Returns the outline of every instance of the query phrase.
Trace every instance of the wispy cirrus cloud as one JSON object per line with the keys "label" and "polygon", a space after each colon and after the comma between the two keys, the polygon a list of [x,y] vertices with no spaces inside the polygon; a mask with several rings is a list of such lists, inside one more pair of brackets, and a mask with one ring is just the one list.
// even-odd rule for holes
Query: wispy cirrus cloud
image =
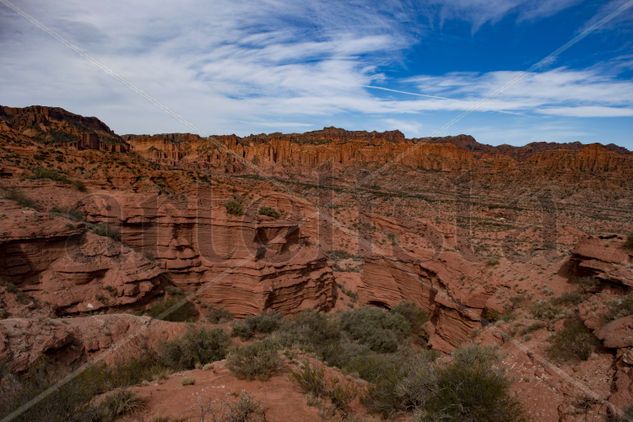
{"label": "wispy cirrus cloud", "polygon": [[[356,125],[363,119],[382,128],[400,128],[413,137],[434,126],[419,119],[438,113],[473,110],[486,112],[572,116],[629,116],[632,108],[631,82],[621,79],[615,70],[560,68],[544,72],[495,71],[479,73],[454,72],[394,78],[389,70],[406,60],[406,53],[421,39],[432,36],[436,22],[449,19],[469,22],[475,31],[483,25],[493,24],[509,16],[517,23],[549,17],[579,3],[575,0],[555,0],[539,2],[528,0],[421,0],[389,0],[384,2],[315,0],[301,1],[264,0],[252,2],[186,0],[176,3],[141,0],[131,3],[118,0],[103,2],[71,0],[55,3],[38,0],[25,0],[17,5],[134,84],[190,120],[204,133],[250,133],[259,131],[309,129],[333,124]],[[187,130],[178,122],[165,118],[162,112],[0,4],[0,73],[0,102],[13,105],[45,104],[59,105],[82,114],[98,115],[120,132],[154,132]],[[497,88],[515,79],[521,80],[501,95],[494,95]],[[627,61],[622,59],[619,65],[624,71]],[[392,89],[381,91],[370,86]]]}
{"label": "wispy cirrus cloud", "polygon": [[[437,76],[421,75],[407,80],[416,86],[418,92],[450,98],[445,107],[463,111],[473,107],[473,102],[482,102],[481,110],[492,111],[519,111],[576,117],[618,117],[633,115],[633,82],[629,80],[622,80],[601,66],[580,70],[560,68],[542,72],[500,71],[482,73],[453,73]],[[508,87],[499,93],[499,87]]]}

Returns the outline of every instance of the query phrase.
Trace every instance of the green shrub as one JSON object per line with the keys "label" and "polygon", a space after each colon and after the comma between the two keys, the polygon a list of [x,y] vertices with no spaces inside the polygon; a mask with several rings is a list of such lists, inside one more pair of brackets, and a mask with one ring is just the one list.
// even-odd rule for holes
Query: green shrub
{"label": "green shrub", "polygon": [[99,422],[113,422],[123,416],[131,414],[141,409],[145,406],[145,401],[133,392],[125,390],[120,390],[106,396],[101,403],[100,402],[94,411],[98,417]]}
{"label": "green shrub", "polygon": [[597,341],[593,334],[578,317],[573,317],[565,321],[563,329],[549,338],[550,345],[547,350],[548,355],[554,360],[560,361],[587,360],[592,353]]}
{"label": "green shrub", "polygon": [[581,303],[586,298],[586,294],[579,292],[575,291],[573,292],[569,292],[565,293],[558,297],[551,299],[552,305],[577,305]]}
{"label": "green shrub", "polygon": [[245,340],[252,338],[256,334],[269,334],[279,329],[282,320],[281,315],[273,313],[266,313],[264,314],[249,317],[244,320],[236,322],[233,327],[232,335],[237,336]]}
{"label": "green shrub", "polygon": [[325,372],[322,366],[314,366],[306,361],[297,370],[292,370],[290,376],[299,386],[304,393],[311,394],[316,397],[323,397],[327,391],[325,377]]}
{"label": "green shrub", "polygon": [[168,368],[177,370],[192,369],[199,365],[203,365],[209,362],[225,359],[230,343],[230,338],[223,330],[219,329],[190,329],[183,337],[169,342],[163,343],[159,349],[158,359],[161,364]]}
{"label": "green shrub", "polygon": [[244,215],[244,211],[242,201],[234,198],[234,199],[229,200],[224,204],[227,212],[230,215],[240,216]]}
{"label": "green shrub", "polygon": [[360,376],[371,382],[366,394],[362,399],[364,405],[371,413],[378,413],[387,419],[400,412],[413,409],[425,401],[428,392],[420,387],[434,383],[433,366],[435,355],[431,351],[418,354],[410,355],[368,355],[369,359],[358,358],[355,365],[361,365]]}
{"label": "green shrub", "polygon": [[195,379],[186,377],[181,379],[181,385],[186,386],[195,385]]}
{"label": "green shrub", "polygon": [[326,395],[332,403],[336,409],[341,410],[345,415],[349,410],[349,406],[352,401],[357,395],[357,390],[353,384],[341,382],[337,379],[333,379],[328,387]]}
{"label": "green shrub", "polygon": [[[126,392],[120,392],[110,395],[96,405],[89,405],[93,398],[115,388],[138,384],[142,381],[154,379],[158,373],[164,372],[165,368],[158,364],[151,355],[121,363],[110,368],[102,364],[93,365],[82,371],[70,382],[62,385],[54,392],[13,420],[20,421],[47,421],[58,422],[109,421],[122,411],[131,410],[137,407],[140,403]],[[0,385],[0,418],[3,418],[60,380],[68,371],[64,368],[60,368],[46,361],[32,365],[30,369],[13,382],[7,376]]]}
{"label": "green shrub", "polygon": [[316,398],[325,398],[330,400],[336,409],[345,412],[349,409],[349,403],[353,400],[357,393],[355,388],[349,384],[341,382],[337,379],[333,379],[329,382],[326,381],[324,367],[310,365],[306,360],[298,369],[292,371],[290,376],[299,386],[304,393],[309,394]]}
{"label": "green shrub", "polygon": [[39,205],[34,201],[27,197],[23,192],[15,188],[11,188],[4,191],[3,198],[14,201],[22,207],[35,209],[36,210],[40,209]]}
{"label": "green shrub", "polygon": [[279,356],[277,345],[269,341],[261,341],[236,348],[230,352],[227,358],[227,366],[234,375],[238,378],[252,380],[254,379],[267,380],[278,371],[281,365],[281,360]]}
{"label": "green shrub", "polygon": [[423,389],[429,393],[421,406],[429,420],[494,421],[504,422],[520,420],[522,413],[518,402],[510,396],[510,383],[505,377],[498,365],[498,360],[492,349],[475,346],[471,346],[456,351],[453,356],[453,361],[446,366],[437,368],[436,381],[427,389]]}
{"label": "green shrub", "polygon": [[255,400],[246,392],[242,391],[237,402],[228,404],[228,411],[223,416],[221,420],[228,422],[264,422],[267,420],[261,403]]}
{"label": "green shrub", "polygon": [[119,241],[121,240],[121,233],[109,224],[105,223],[99,223],[92,226],[92,229],[94,233],[100,236],[109,237],[114,240]]}
{"label": "green shrub", "polygon": [[71,208],[53,207],[50,212],[55,215],[63,216],[70,219],[74,221],[85,221],[85,214],[80,210],[75,208]]}
{"label": "green shrub", "polygon": [[[72,381],[60,386],[54,393],[44,398],[33,406],[12,420],[23,422],[40,421],[61,422],[91,420],[88,416],[94,413],[93,409],[88,406],[89,401],[95,396],[106,391],[104,382],[107,372],[104,365],[97,365],[87,369],[75,377]],[[20,377],[19,381],[8,388],[3,384],[3,389],[0,393],[0,417],[4,418],[54,384],[59,378],[59,373],[50,371],[45,365],[34,365],[27,373]]]}
{"label": "green shrub", "polygon": [[273,208],[269,207],[261,207],[258,212],[259,215],[262,215],[272,217],[272,218],[277,219],[281,217],[281,213],[277,210]]}
{"label": "green shrub", "polygon": [[219,323],[229,321],[233,318],[232,314],[227,311],[223,308],[219,308],[211,307],[207,312],[207,321],[214,323]]}
{"label": "green shrub", "polygon": [[32,170],[33,175],[32,176],[33,179],[47,179],[60,182],[67,184],[71,183],[70,179],[63,173],[55,169],[41,167],[37,167]]}
{"label": "green shrub", "polygon": [[604,317],[605,322],[606,322],[621,318],[626,316],[633,315],[633,292],[627,295],[616,300],[608,304],[608,309]]}
{"label": "green shrub", "polygon": [[564,310],[557,304],[552,301],[547,301],[539,300],[532,305],[531,311],[533,315],[536,319],[552,321],[562,318],[565,314]]}
{"label": "green shrub", "polygon": [[173,296],[165,297],[152,303],[150,307],[145,313],[154,318],[167,321],[182,322],[195,322],[198,317],[198,312],[196,309],[194,304],[187,300],[184,295]]}
{"label": "green shrub", "polygon": [[372,307],[365,307],[360,309],[347,312],[341,314],[341,327],[346,332],[355,340],[370,347],[373,351],[390,353],[395,352],[398,348],[401,339],[409,335],[412,331],[410,323],[405,317],[398,313],[388,312],[378,308]]}
{"label": "green shrub", "polygon": [[428,317],[424,311],[423,311],[413,303],[406,302],[402,302],[392,309],[391,312],[397,314],[402,315],[409,323],[413,330],[418,330],[428,319]]}

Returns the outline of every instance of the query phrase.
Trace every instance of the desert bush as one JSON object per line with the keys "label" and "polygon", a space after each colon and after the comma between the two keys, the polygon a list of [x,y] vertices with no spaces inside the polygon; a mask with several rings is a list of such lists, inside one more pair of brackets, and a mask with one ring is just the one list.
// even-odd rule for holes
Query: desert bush
{"label": "desert bush", "polygon": [[5,190],[3,194],[3,198],[14,201],[22,207],[35,209],[39,211],[39,205],[34,201],[29,198],[23,192],[19,190],[14,188],[10,188]]}
{"label": "desert bush", "polygon": [[428,388],[423,388],[429,394],[421,407],[429,420],[494,421],[502,422],[520,420],[522,412],[518,402],[512,398],[509,391],[510,383],[505,377],[498,365],[498,359],[492,349],[475,346],[470,346],[456,351],[450,364],[437,368],[436,381]]}
{"label": "desert bush", "polygon": [[232,314],[227,311],[223,308],[217,308],[213,307],[208,309],[207,314],[207,321],[214,323],[219,323],[229,321],[233,318]]}
{"label": "desert bush", "polygon": [[312,365],[306,361],[297,369],[292,371],[290,376],[299,386],[303,392],[317,398],[324,398],[330,400],[333,406],[340,411],[345,412],[349,409],[349,404],[356,396],[357,392],[353,385],[339,381],[338,379],[332,379],[329,383],[326,379],[323,367]]}
{"label": "desert bush", "polygon": [[224,203],[227,213],[230,215],[240,216],[244,215],[244,211],[242,201],[238,199],[234,198]]}
{"label": "desert bush", "polygon": [[86,191],[86,187],[84,183],[80,181],[74,181],[70,179],[66,174],[55,169],[41,167],[37,167],[32,170],[33,175],[32,176],[33,179],[46,179],[55,181],[74,186],[78,190],[84,192]]}
{"label": "desert bush", "polygon": [[537,319],[542,320],[546,320],[551,321],[559,319],[563,317],[565,313],[558,303],[557,305],[554,301],[549,300],[545,301],[543,300],[539,300],[532,305],[531,310],[533,316]]}
{"label": "desert bush", "polygon": [[595,277],[591,277],[587,276],[588,277],[572,277],[571,280],[574,283],[578,285],[582,293],[588,294],[591,293],[597,293],[601,288],[601,284],[600,280],[596,279]]}
{"label": "desert bush", "polygon": [[180,322],[193,322],[197,320],[198,312],[195,307],[194,304],[187,300],[184,295],[167,296],[152,303],[145,313],[153,318],[169,321]]}
{"label": "desert bush", "polygon": [[195,379],[186,377],[181,379],[181,385],[186,386],[196,385],[194,384],[196,383]]}
{"label": "desert bush", "polygon": [[[105,383],[107,372],[104,365],[95,365],[82,372],[71,381],[62,385],[52,394],[44,398],[12,420],[23,422],[39,421],[62,422],[90,420],[87,416],[94,413],[93,409],[88,406],[89,401],[95,396],[105,391]],[[55,383],[59,378],[59,373],[51,371],[43,362],[41,365],[35,365],[9,388],[0,392],[0,417],[4,418],[23,405]]]}
{"label": "desert bush", "polygon": [[554,360],[560,361],[581,360],[587,360],[591,354],[597,341],[593,334],[577,316],[565,321],[563,329],[549,338],[550,345],[547,350],[548,355]]}
{"label": "desert bush", "polygon": [[55,215],[60,215],[70,219],[74,221],[85,221],[85,214],[80,210],[76,208],[51,207],[51,213]]}
{"label": "desert bush", "polygon": [[150,353],[141,357],[121,362],[112,368],[108,368],[105,378],[107,378],[108,388],[125,387],[138,384],[143,381],[151,381],[166,375],[169,369],[162,365],[154,354]]}
{"label": "desert bush", "polygon": [[158,358],[159,362],[166,367],[177,370],[192,369],[197,365],[203,365],[206,363],[224,359],[230,344],[230,338],[222,329],[190,329],[185,335],[178,339],[166,342],[161,345],[159,349]]}
{"label": "desert bush", "polygon": [[334,407],[345,414],[349,411],[350,404],[358,394],[355,385],[350,383],[342,382],[337,379],[333,379],[329,385],[326,394]]}
{"label": "desert bush", "polygon": [[227,366],[237,378],[250,380],[254,379],[267,380],[278,371],[281,365],[281,361],[278,351],[278,346],[270,341],[261,341],[236,348],[231,351],[227,358]]}
{"label": "desert bush", "polygon": [[325,372],[322,366],[315,366],[306,361],[298,369],[292,370],[290,375],[291,379],[295,381],[303,392],[307,394],[311,394],[316,397],[323,397],[328,389],[326,387]]}
{"label": "desert bush", "polygon": [[280,218],[281,214],[279,211],[273,208],[269,207],[262,207],[258,210],[258,214],[261,215],[272,217],[272,218],[276,219]]}
{"label": "desert bush", "polygon": [[96,407],[91,413],[95,414],[100,422],[113,422],[123,416],[131,414],[143,408],[145,404],[145,401],[133,392],[126,390],[119,390],[106,396]]}
{"label": "desert bush", "polygon": [[233,327],[232,335],[237,336],[245,340],[252,338],[256,334],[269,334],[276,330],[280,327],[282,319],[280,314],[270,313],[263,314],[249,317],[244,320],[236,322]]}
{"label": "desert bush", "polygon": [[423,311],[413,303],[406,302],[402,302],[392,309],[391,312],[397,314],[402,315],[409,323],[412,329],[415,330],[419,329],[428,319],[428,317],[424,311]]}
{"label": "desert bush", "polygon": [[66,184],[70,184],[71,182],[67,175],[57,170],[49,168],[37,167],[32,170],[33,175],[32,176],[33,179],[46,179],[61,182]]}
{"label": "desert bush", "polygon": [[265,422],[266,418],[264,410],[261,403],[252,398],[248,393],[242,391],[237,402],[228,404],[228,410],[221,420],[224,422]]}
{"label": "desert bush", "polygon": [[119,241],[121,240],[121,236],[120,232],[109,224],[105,223],[98,223],[91,226],[94,233],[100,236],[109,237],[114,240]]}
{"label": "desert bush", "polygon": [[605,322],[611,321],[617,319],[630,315],[633,315],[633,292],[627,295],[609,303],[608,305],[608,309],[604,317]]}
{"label": "desert bush", "polygon": [[387,418],[397,413],[415,408],[425,401],[428,392],[420,387],[433,383],[433,367],[434,353],[424,352],[419,354],[405,355],[368,355],[369,359],[356,359],[356,365],[361,365],[360,370],[361,377],[371,382],[366,394],[362,399],[364,405],[371,413],[378,413]]}
{"label": "desert bush", "polygon": [[378,308],[370,307],[365,307],[357,310],[345,312],[341,314],[341,328],[351,336],[352,338],[360,343],[368,345],[373,351],[391,353],[397,350],[401,339],[402,339],[411,333],[411,325],[407,319],[402,315],[397,313],[388,312]]}
{"label": "desert bush", "polygon": [[565,293],[558,297],[551,299],[552,305],[577,305],[581,303],[586,298],[586,294],[579,292],[575,291],[573,292],[569,292]]}

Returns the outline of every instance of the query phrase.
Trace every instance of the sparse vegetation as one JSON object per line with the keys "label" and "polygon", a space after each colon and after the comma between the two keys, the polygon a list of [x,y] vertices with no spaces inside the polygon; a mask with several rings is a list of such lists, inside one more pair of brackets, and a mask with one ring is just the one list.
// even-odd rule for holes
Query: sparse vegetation
{"label": "sparse vegetation", "polygon": [[88,412],[95,414],[100,422],[113,422],[119,418],[126,415],[132,414],[145,406],[145,401],[133,392],[126,390],[120,390],[107,395],[97,406]]}
{"label": "sparse vegetation", "polygon": [[158,358],[160,363],[166,367],[177,370],[192,369],[199,365],[203,365],[209,362],[220,360],[225,358],[230,344],[230,338],[222,329],[191,329],[182,337],[178,339],[164,343],[159,350]]}
{"label": "sparse vegetation", "polygon": [[3,198],[14,201],[22,207],[36,209],[34,210],[39,210],[39,205],[34,201],[27,196],[21,191],[14,188],[10,188],[5,190],[3,194]]}
{"label": "sparse vegetation", "polygon": [[291,371],[290,377],[296,382],[303,392],[317,399],[328,399],[336,409],[344,413],[349,409],[349,403],[356,397],[357,392],[354,386],[350,385],[335,378],[327,381],[325,375],[325,370],[319,366],[310,364],[307,360],[298,369]]}
{"label": "sparse vegetation", "polygon": [[249,317],[244,320],[236,322],[233,327],[232,335],[239,337],[244,340],[250,339],[257,334],[267,334],[271,333],[279,328],[281,323],[281,315],[272,313],[258,315]]}
{"label": "sparse vegetation", "polygon": [[168,321],[181,322],[193,322],[197,320],[198,316],[198,312],[195,307],[194,304],[187,300],[184,295],[176,295],[174,296],[168,296],[154,302],[151,305],[146,312],[146,314],[154,318]]}
{"label": "sparse vegetation", "polygon": [[33,175],[32,176],[33,179],[46,179],[55,181],[70,185],[71,185],[81,192],[86,192],[86,187],[84,183],[80,181],[73,181],[64,173],[52,168],[37,167],[32,170]]}
{"label": "sparse vegetation", "polygon": [[243,206],[243,201],[237,198],[234,198],[229,200],[224,204],[227,212],[229,215],[240,216],[244,215],[245,214]]}
{"label": "sparse vegetation", "polygon": [[70,219],[74,221],[85,221],[85,214],[80,210],[76,208],[53,207],[50,212],[54,215],[59,215]]}
{"label": "sparse vegetation", "polygon": [[437,369],[436,382],[428,392],[426,400],[418,414],[426,414],[430,420],[449,420],[478,421],[482,420],[503,422],[520,420],[522,413],[518,402],[511,397],[509,390],[510,384],[499,365],[497,355],[490,349],[477,346],[470,346],[456,351],[450,364]]}
{"label": "sparse vegetation", "polygon": [[613,301],[608,304],[608,309],[604,317],[605,322],[612,321],[626,316],[633,315],[633,292]]}
{"label": "sparse vegetation", "polygon": [[212,307],[208,309],[207,314],[207,319],[212,323],[219,323],[229,321],[234,317],[230,313],[223,308]]}
{"label": "sparse vegetation", "polygon": [[306,361],[298,369],[291,371],[290,376],[298,385],[304,393],[311,394],[316,397],[321,397],[325,395],[326,389],[325,370],[320,366],[312,365]]}
{"label": "sparse vegetation", "polygon": [[116,241],[121,241],[121,236],[120,232],[111,225],[107,223],[99,223],[92,225],[92,229],[94,233],[100,236],[109,237]]}
{"label": "sparse vegetation", "polygon": [[[412,304],[402,304],[390,311],[376,308],[363,308],[334,315],[328,315],[316,312],[304,312],[286,321],[269,314],[252,318],[251,328],[254,333],[270,334],[267,338],[229,350],[230,337],[220,329],[191,329],[182,337],[165,343],[157,348],[157,352],[109,369],[102,367],[79,379],[80,393],[73,388],[62,394],[62,403],[49,403],[36,410],[54,415],[46,420],[61,421],[73,420],[71,416],[80,415],[80,420],[92,420],[93,415],[100,415],[104,408],[88,405],[93,397],[109,390],[161,377],[170,371],[195,368],[226,357],[228,369],[240,379],[268,379],[281,368],[280,348],[286,348],[288,357],[293,346],[314,354],[328,364],[365,379],[369,385],[361,400],[369,411],[387,417],[407,412],[420,420],[474,420],[511,421],[519,419],[520,410],[508,393],[508,384],[492,350],[474,346],[457,352],[450,364],[435,361],[436,353],[407,346],[411,337],[426,319],[425,315]],[[337,413],[344,418],[348,415],[350,403],[358,393],[354,384],[335,376],[327,376],[328,372],[319,364],[306,362],[291,372],[291,377],[309,397],[324,406],[321,410],[331,415]],[[250,415],[257,420],[264,420],[260,405],[249,397],[241,398],[234,403],[225,403],[218,409],[214,409],[214,415]],[[395,352],[383,352],[384,341],[376,343],[368,340],[366,332],[382,330],[399,339]],[[105,408],[116,409],[103,414],[118,414],[119,409],[135,409],[134,400],[122,396]],[[192,385],[193,379],[184,378],[179,381],[184,385]],[[45,413],[28,413],[28,420],[40,420],[31,418]]]}
{"label": "sparse vegetation", "polygon": [[539,300],[533,304],[531,310],[532,314],[536,319],[549,321],[553,321],[561,318],[565,316],[565,310],[561,308],[561,306],[553,301],[549,300]]}
{"label": "sparse vegetation", "polygon": [[385,311],[381,309],[373,307],[365,307],[358,310],[343,313],[341,316],[341,328],[350,335],[352,339],[366,345],[372,350],[378,352],[391,353],[396,351],[402,339],[412,333],[412,327],[408,320],[400,313]]}
{"label": "sparse vegetation", "polygon": [[246,392],[242,391],[237,401],[233,403],[229,403],[225,412],[221,416],[221,421],[232,422],[265,422],[266,420],[265,413],[261,403],[255,400]]}
{"label": "sparse vegetation", "polygon": [[241,379],[254,380],[252,379],[267,380],[278,371],[281,365],[281,361],[278,351],[278,346],[271,341],[260,341],[239,347],[230,352],[227,358],[227,366],[235,376]]}
{"label": "sparse vegetation", "polygon": [[577,316],[568,319],[565,321],[563,329],[559,332],[551,336],[549,340],[550,345],[547,351],[550,358],[559,361],[586,360],[590,357],[594,348],[597,344],[597,340],[593,334]]}
{"label": "sparse vegetation", "polygon": [[184,386],[188,386],[195,385],[195,379],[186,377],[181,379],[181,384]]}
{"label": "sparse vegetation", "polygon": [[269,207],[261,207],[258,212],[259,216],[260,215],[268,216],[272,218],[277,219],[281,217],[281,213],[277,210],[273,208]]}

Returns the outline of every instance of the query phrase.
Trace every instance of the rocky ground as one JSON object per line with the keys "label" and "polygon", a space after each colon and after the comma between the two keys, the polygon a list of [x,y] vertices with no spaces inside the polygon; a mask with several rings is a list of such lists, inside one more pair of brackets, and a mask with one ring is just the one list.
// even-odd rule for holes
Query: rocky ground
{"label": "rocky ground", "polygon": [[[21,109],[1,107],[0,118],[0,366],[5,392],[27,384],[42,366],[57,379],[91,360],[110,368],[125,367],[126,377],[85,373],[105,381],[78,405],[127,410],[78,416],[82,420],[112,420],[111,413],[128,420],[228,420],[241,411],[247,420],[435,420],[431,402],[377,409],[380,381],[349,360],[332,358],[354,353],[388,372],[390,358],[407,360],[433,349],[438,363],[415,365],[436,373],[459,369],[459,352],[473,344],[494,347],[499,358],[492,373],[502,369],[510,398],[519,402],[527,420],[567,421],[620,419],[633,404],[633,225],[633,154],[614,146],[540,143],[520,148],[486,146],[465,135],[446,138],[405,139],[400,132],[348,132],[334,127],[306,134],[202,137],[188,134],[118,136],[97,119],[78,116],[61,109],[38,107]],[[161,360],[165,345],[178,340],[194,329],[213,330],[213,347],[225,352],[173,366]],[[405,331],[378,323],[368,329],[376,335],[366,337],[344,322],[369,306],[390,317],[401,303],[413,304],[425,317],[418,325],[410,320]],[[227,361],[254,342],[273,342],[280,359],[265,379],[240,375]],[[299,334],[292,321],[303,321],[307,311],[318,311],[332,320],[305,325],[315,339],[333,323],[338,353],[282,337],[284,332]],[[323,379],[345,388],[324,387],[321,394],[305,388],[293,376],[307,364],[324,370]],[[285,316],[268,331],[239,336],[243,323],[272,314]],[[11,412],[50,383],[49,378],[0,409]],[[160,370],[145,373],[124,363],[150,357]],[[509,414],[499,414],[489,420],[507,420]]]}

